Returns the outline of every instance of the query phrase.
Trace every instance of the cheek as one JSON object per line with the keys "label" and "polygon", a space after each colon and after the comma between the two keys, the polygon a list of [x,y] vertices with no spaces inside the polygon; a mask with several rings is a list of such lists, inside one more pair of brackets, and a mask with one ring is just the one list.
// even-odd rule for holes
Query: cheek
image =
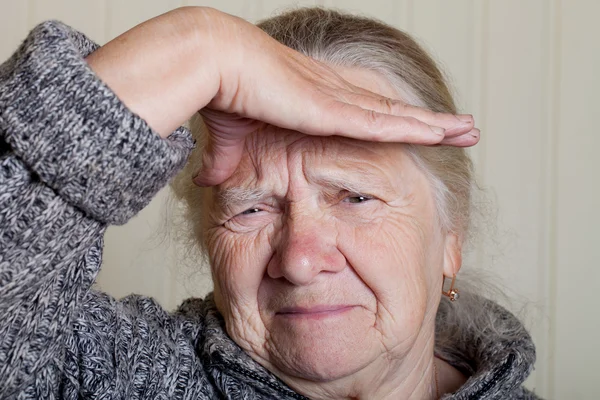
{"label": "cheek", "polygon": [[248,234],[236,234],[222,227],[214,228],[207,233],[207,245],[210,258],[213,279],[215,286],[218,290],[218,294],[222,299],[221,304],[230,310],[219,310],[225,314],[235,308],[252,308],[256,311],[257,294],[260,283],[265,273],[266,267],[272,254],[272,248],[269,239],[273,230],[272,226],[267,226],[259,231]]}
{"label": "cheek", "polygon": [[428,255],[431,239],[430,228],[427,223],[408,214],[396,214],[378,219],[367,224],[342,230],[343,236],[340,241],[340,246],[351,266],[374,294],[377,300],[377,319],[380,330],[391,335],[408,335],[412,329],[405,328],[420,326],[423,320],[429,294]]}
{"label": "cheek", "polygon": [[267,334],[264,322],[261,317],[258,304],[258,292],[267,264],[272,252],[269,240],[270,228],[266,228],[253,235],[244,235],[236,234],[222,227],[217,227],[207,233],[207,244],[215,289],[214,294],[217,307],[224,318],[227,331],[229,335],[238,345],[251,354],[261,354]]}
{"label": "cheek", "polygon": [[423,270],[428,236],[423,228],[423,223],[407,215],[382,218],[367,224],[349,229],[340,229],[342,250],[350,263],[362,277],[366,278],[377,287],[399,288],[399,284],[409,278],[420,275]]}

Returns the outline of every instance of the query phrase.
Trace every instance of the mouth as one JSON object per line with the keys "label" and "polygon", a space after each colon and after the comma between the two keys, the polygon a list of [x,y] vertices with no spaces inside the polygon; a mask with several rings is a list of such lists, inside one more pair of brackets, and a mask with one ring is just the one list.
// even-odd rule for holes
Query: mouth
{"label": "mouth", "polygon": [[349,311],[356,307],[352,305],[318,305],[320,306],[306,307],[285,307],[279,310],[275,315],[281,317],[290,318],[313,319],[321,319],[340,315]]}

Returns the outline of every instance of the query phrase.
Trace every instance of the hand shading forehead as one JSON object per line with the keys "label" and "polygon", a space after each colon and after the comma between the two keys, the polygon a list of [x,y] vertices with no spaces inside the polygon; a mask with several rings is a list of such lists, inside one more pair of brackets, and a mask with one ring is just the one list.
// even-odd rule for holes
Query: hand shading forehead
{"label": "hand shading forehead", "polygon": [[[397,190],[406,185],[407,174],[414,165],[407,159],[406,154],[401,145],[358,141],[341,137],[311,137],[300,133],[270,126],[266,128],[248,137],[242,161],[233,176],[221,186],[221,190],[229,188],[247,188],[257,193],[255,189],[260,188],[284,192],[289,186],[290,173],[289,168],[294,157],[298,159],[296,163],[302,165],[302,172],[308,180],[318,183],[330,183],[332,187],[342,184],[364,187],[378,187],[382,189]],[[382,75],[374,71],[355,68],[333,67],[343,78],[355,85],[376,93],[393,98],[403,98],[411,103],[408,93],[398,93]]]}

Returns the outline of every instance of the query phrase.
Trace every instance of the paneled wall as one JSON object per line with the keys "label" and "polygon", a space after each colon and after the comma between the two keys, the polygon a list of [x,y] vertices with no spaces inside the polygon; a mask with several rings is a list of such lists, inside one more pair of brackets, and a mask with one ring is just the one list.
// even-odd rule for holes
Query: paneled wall
{"label": "paneled wall", "polygon": [[[482,132],[482,141],[472,152],[481,182],[497,210],[497,229],[485,229],[465,268],[493,272],[492,278],[514,300],[511,305],[518,312],[525,299],[527,312],[522,314],[536,341],[539,361],[528,385],[548,399],[598,399],[600,346],[596,337],[600,324],[597,298],[600,292],[600,268],[594,249],[600,248],[599,180],[600,158],[595,154],[600,146],[597,117],[600,106],[600,26],[595,19],[600,13],[600,2],[593,0],[324,0],[295,2],[287,0],[27,0],[0,0],[0,57],[5,60],[35,24],[46,19],[61,19],[102,44],[140,22],[181,5],[208,5],[253,21],[295,4],[332,6],[377,17],[413,34],[429,49],[449,76],[461,110],[473,113]],[[134,291],[154,296],[170,309],[188,295],[201,295],[211,288],[206,274],[181,267],[170,239],[168,193],[163,191],[143,213],[125,226],[108,229],[104,264],[98,285],[117,297]]]}

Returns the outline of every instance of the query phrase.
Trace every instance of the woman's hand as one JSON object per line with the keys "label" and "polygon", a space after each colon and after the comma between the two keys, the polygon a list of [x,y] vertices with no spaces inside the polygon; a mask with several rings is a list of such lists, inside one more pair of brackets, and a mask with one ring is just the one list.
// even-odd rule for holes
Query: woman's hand
{"label": "woman's hand", "polygon": [[210,133],[203,160],[203,168],[194,181],[201,185],[214,185],[222,182],[233,173],[242,155],[245,137],[264,123],[319,136],[339,135],[365,140],[467,146],[475,144],[479,138],[479,131],[473,128],[473,117],[436,113],[383,97],[350,84],[328,67],[280,44],[255,26],[239,18],[211,9],[196,7],[187,7],[170,12],[139,25],[106,45],[88,58],[90,65],[129,107],[143,118],[164,137],[200,109]]}

